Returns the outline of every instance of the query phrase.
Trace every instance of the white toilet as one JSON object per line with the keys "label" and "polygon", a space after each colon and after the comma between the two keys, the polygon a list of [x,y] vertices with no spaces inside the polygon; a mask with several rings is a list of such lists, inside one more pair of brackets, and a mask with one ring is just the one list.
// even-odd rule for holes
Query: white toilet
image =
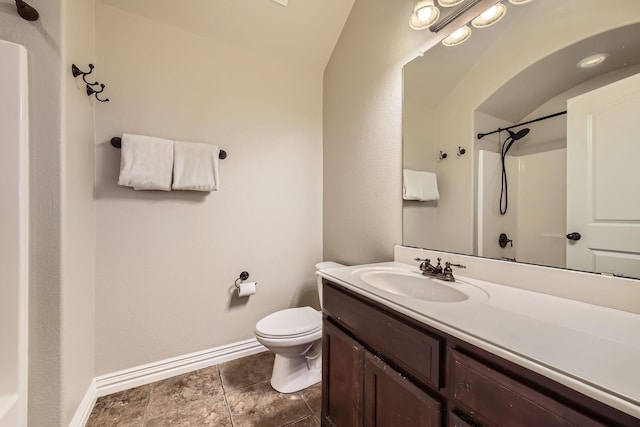
{"label": "white toilet", "polygon": [[[275,354],[275,358],[271,380],[271,384],[274,389],[283,393],[290,393],[295,392],[321,381],[321,355],[322,313],[309,306],[281,310],[265,317],[256,324],[255,333],[257,340]],[[344,265],[332,262],[322,262],[315,265],[317,270],[340,267]],[[322,306],[322,286],[321,277],[317,278],[320,302]]]}

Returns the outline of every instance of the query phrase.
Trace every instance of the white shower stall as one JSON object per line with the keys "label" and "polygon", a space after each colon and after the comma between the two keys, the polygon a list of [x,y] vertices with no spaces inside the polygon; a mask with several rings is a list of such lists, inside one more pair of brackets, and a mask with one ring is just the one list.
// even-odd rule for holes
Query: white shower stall
{"label": "white shower stall", "polygon": [[28,137],[27,52],[23,46],[0,40],[0,149],[2,153],[0,157],[0,359],[0,427],[27,426],[27,348],[28,266]]}
{"label": "white shower stall", "polygon": [[[505,158],[508,178],[508,210],[505,215],[500,215],[501,169],[501,157],[499,153],[483,150],[478,151],[478,254],[486,257],[514,259],[522,262],[561,267],[565,267],[566,189],[566,148]],[[504,248],[499,245],[499,235],[504,232],[512,241]]]}

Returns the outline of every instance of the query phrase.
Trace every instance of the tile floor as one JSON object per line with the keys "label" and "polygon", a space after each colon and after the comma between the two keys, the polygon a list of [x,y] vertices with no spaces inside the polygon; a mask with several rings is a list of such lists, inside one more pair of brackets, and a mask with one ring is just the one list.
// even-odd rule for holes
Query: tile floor
{"label": "tile floor", "polygon": [[98,398],[86,427],[204,427],[208,426],[225,427],[247,427],[251,426],[270,427],[316,427],[320,425],[321,385],[317,384],[297,393],[281,394],[273,390],[269,383],[274,355],[269,351],[228,362],[121,392]]}

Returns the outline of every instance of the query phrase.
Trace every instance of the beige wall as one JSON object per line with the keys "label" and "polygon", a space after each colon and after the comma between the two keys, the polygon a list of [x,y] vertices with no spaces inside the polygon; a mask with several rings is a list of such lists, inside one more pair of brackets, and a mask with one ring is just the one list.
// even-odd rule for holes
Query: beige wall
{"label": "beige wall", "polygon": [[[22,44],[27,48],[29,60],[30,120],[30,219],[29,366],[29,426],[67,426],[93,378],[93,215],[92,204],[93,158],[92,109],[82,92],[77,90],[69,71],[70,61],[88,62],[93,59],[92,1],[66,0],[31,2],[40,12],[41,19],[33,23],[22,20],[16,13],[14,4],[0,4],[0,38]],[[66,127],[67,119],[72,126]]]}
{"label": "beige wall", "polygon": [[[97,149],[96,206],[97,235],[96,274],[96,375],[101,375],[254,337],[255,322],[275,310],[302,304],[318,304],[313,265],[322,259],[322,124],[322,73],[296,67],[265,55],[206,38],[99,3],[96,10],[97,60],[110,102],[96,108]],[[124,132],[149,134],[167,138],[215,143],[228,152],[229,158],[220,162],[221,189],[217,192],[141,192],[117,185],[120,152],[109,145],[110,138]],[[241,300],[231,295],[234,281],[244,269],[259,283],[257,294]]]}
{"label": "beige wall", "polygon": [[62,279],[60,308],[61,342],[60,356],[62,407],[62,426],[69,424],[90,386],[95,370],[95,221],[93,184],[95,170],[94,99],[87,96],[80,78],[74,79],[69,68],[74,64],[88,72],[88,63],[95,63],[94,0],[64,0],[63,5],[63,52],[62,56],[63,110],[61,176],[63,191],[61,195],[62,223]]}
{"label": "beige wall", "polygon": [[382,0],[356,0],[352,10],[324,74],[324,199],[324,258],[351,264],[391,260],[393,256],[393,245],[402,243],[401,130],[402,90],[402,66],[416,55],[430,33],[411,30],[407,24],[413,2],[409,0],[396,1]]}
{"label": "beige wall", "polygon": [[[417,91],[405,91],[403,100],[402,125],[402,167],[411,170],[436,172],[437,157],[433,155],[437,150],[434,136],[436,127],[434,109],[428,107]],[[426,202],[402,200],[402,244],[417,247],[434,247],[429,244],[431,236],[436,235],[438,201],[430,201]],[[410,75],[414,69],[410,67],[404,67],[403,80],[407,81],[421,76],[418,75]]]}

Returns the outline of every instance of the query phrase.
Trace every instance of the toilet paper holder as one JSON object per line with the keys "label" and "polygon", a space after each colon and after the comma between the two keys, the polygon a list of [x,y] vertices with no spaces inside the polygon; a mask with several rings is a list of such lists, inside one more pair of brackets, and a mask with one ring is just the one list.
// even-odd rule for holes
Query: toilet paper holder
{"label": "toilet paper holder", "polygon": [[239,282],[241,282],[248,279],[249,277],[249,273],[246,271],[242,271],[244,272],[241,272],[239,277],[236,279],[235,283],[235,287],[238,289],[240,289]]}

